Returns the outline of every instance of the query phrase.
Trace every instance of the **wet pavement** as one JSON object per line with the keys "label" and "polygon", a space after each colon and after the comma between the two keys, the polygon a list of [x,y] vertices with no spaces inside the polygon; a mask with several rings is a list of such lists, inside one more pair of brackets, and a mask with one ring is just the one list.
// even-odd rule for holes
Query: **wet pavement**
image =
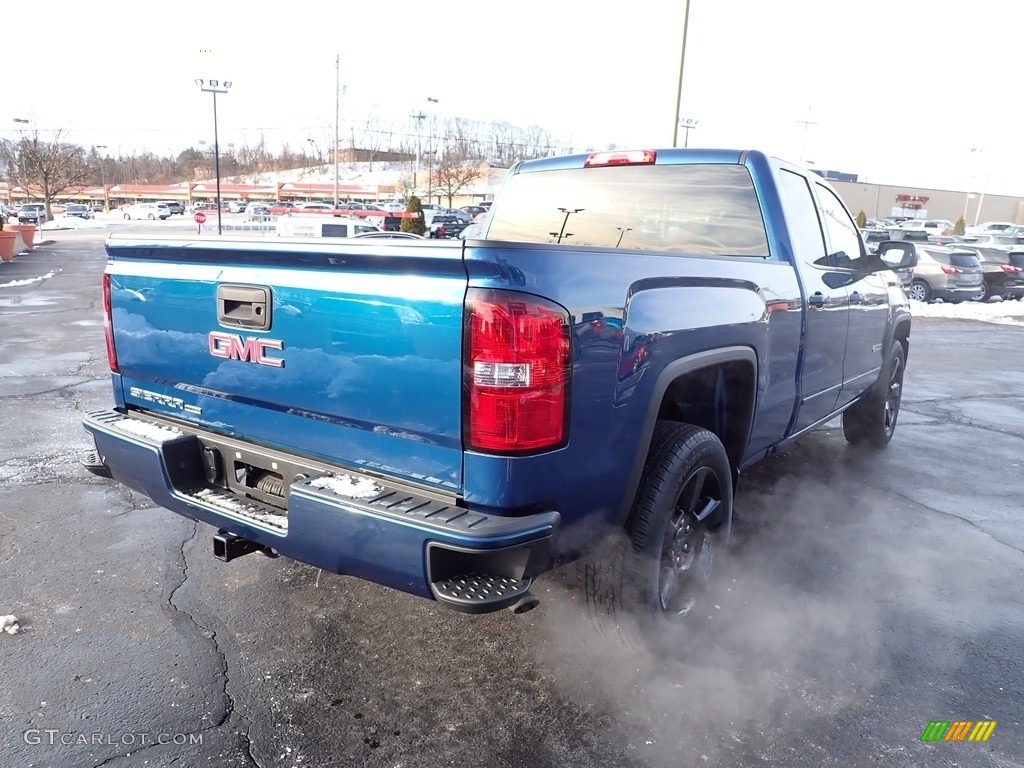
{"label": "wet pavement", "polygon": [[[713,608],[709,631],[654,657],[596,632],[581,615],[569,573],[549,575],[537,585],[540,608],[525,615],[463,616],[410,596],[257,554],[224,564],[212,558],[212,529],[153,507],[135,493],[82,471],[76,457],[90,445],[80,423],[83,412],[111,404],[99,295],[103,232],[58,232],[32,253],[0,268],[0,615],[18,616],[18,634],[0,633],[0,766],[286,766],[633,767],[743,765],[1024,767],[1024,386],[1024,328],[942,320],[915,321],[901,419],[893,443],[879,455],[852,451],[834,423],[754,468],[741,479],[727,589]],[[934,721],[998,721],[987,742],[921,742],[927,724]]]}

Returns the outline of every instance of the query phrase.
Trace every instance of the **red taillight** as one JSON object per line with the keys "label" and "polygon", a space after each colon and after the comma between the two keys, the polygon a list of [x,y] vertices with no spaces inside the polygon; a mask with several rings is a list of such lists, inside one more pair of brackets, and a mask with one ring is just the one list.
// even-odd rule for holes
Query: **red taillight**
{"label": "red taillight", "polygon": [[941,270],[946,274],[963,274],[964,270],[956,267],[946,266],[941,266]]}
{"label": "red taillight", "polygon": [[591,153],[584,162],[584,167],[594,167],[622,165],[654,164],[656,159],[656,152],[652,150],[630,150],[628,151],[604,151]]}
{"label": "red taillight", "polygon": [[110,275],[104,272],[102,280],[103,306],[103,313],[104,329],[108,362],[111,371],[117,373],[119,369],[113,337],[110,289]]}
{"label": "red taillight", "polygon": [[570,373],[569,317],[567,312],[555,303],[525,294],[501,290],[469,289],[465,304],[466,325],[464,395],[465,436],[468,448],[485,452],[518,453],[550,449],[566,442]]}
{"label": "red taillight", "polygon": [[1016,273],[1024,271],[1024,269],[1016,266],[1010,265],[1000,265],[1001,270],[1007,273]]}

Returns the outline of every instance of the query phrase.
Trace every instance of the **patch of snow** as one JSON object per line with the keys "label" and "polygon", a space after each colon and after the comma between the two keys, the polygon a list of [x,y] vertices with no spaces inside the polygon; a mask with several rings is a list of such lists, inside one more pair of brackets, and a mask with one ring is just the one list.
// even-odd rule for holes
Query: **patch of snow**
{"label": "patch of snow", "polygon": [[1024,300],[978,302],[967,301],[959,304],[947,303],[934,303],[928,304],[910,300],[911,312],[914,317],[945,318],[950,319],[971,320],[1001,324],[1024,325]]}
{"label": "patch of snow", "polygon": [[[44,275],[38,277],[21,280],[17,280],[4,283],[0,283],[0,288],[14,287],[30,285],[53,277],[55,273],[52,271]],[[1,263],[7,263],[5,262],[0,262]]]}
{"label": "patch of snow", "polygon": [[384,488],[368,478],[354,479],[350,475],[343,474],[339,475],[327,475],[315,479],[309,482],[309,486],[330,491],[338,495],[353,498],[370,498],[380,494]]}
{"label": "patch of snow", "polygon": [[9,634],[15,634],[19,632],[20,628],[17,617],[13,615],[8,615],[6,616],[0,616],[0,629]]}
{"label": "patch of snow", "polygon": [[250,503],[238,498],[213,489],[204,489],[192,494],[192,497],[232,513],[285,530],[288,526],[287,515],[268,512],[255,503]]}
{"label": "patch of snow", "polygon": [[182,436],[180,430],[176,428],[162,426],[153,424],[135,419],[124,418],[114,422],[117,428],[122,431],[129,432],[154,441],[162,443],[177,437]]}
{"label": "patch of snow", "polygon": [[42,225],[42,230],[68,230],[91,229],[108,229],[110,224],[92,219],[84,219],[73,216],[69,217],[63,216],[58,216]]}

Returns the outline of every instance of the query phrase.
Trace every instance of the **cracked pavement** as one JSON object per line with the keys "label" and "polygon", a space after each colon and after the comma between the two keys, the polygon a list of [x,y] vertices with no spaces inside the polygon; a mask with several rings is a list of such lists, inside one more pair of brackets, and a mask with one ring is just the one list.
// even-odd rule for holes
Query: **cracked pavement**
{"label": "cracked pavement", "polygon": [[[653,658],[592,630],[564,573],[550,575],[536,586],[541,607],[526,615],[461,616],[418,599],[290,562],[253,555],[225,564],[212,558],[212,529],[153,507],[143,496],[82,471],[77,456],[90,447],[80,416],[111,402],[98,297],[103,233],[54,233],[53,242],[0,267],[0,284],[53,272],[53,278],[0,290],[0,615],[16,614],[23,631],[0,635],[0,766],[53,768],[159,766],[466,767],[558,766],[650,768],[697,765],[1024,767],[1024,481],[1024,328],[940,320],[915,321],[899,426],[893,443],[881,455],[852,451],[834,422],[743,474],[727,580],[708,630]],[[1000,723],[985,744],[924,744],[919,737],[930,720],[993,719]]]}

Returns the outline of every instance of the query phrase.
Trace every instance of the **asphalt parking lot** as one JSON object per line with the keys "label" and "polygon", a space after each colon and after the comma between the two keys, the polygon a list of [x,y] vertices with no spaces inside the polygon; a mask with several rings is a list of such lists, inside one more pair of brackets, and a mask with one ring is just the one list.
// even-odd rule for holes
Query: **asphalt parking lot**
{"label": "asphalt parking lot", "polygon": [[[18,617],[19,633],[0,633],[0,766],[137,766],[484,767],[853,766],[1024,767],[1024,353],[1024,327],[932,319],[915,320],[900,424],[890,448],[874,457],[851,451],[833,424],[742,477],[729,588],[700,643],[653,658],[596,633],[580,615],[575,594],[559,573],[538,584],[539,608],[525,615],[461,616],[421,600],[294,563],[253,555],[226,564],[212,558],[212,530],[146,504],[146,499],[79,469],[77,456],[90,445],[80,423],[83,412],[111,403],[98,292],[105,231],[50,232],[50,242],[0,268],[0,612]],[[922,742],[931,721],[996,721],[986,742]]]}

